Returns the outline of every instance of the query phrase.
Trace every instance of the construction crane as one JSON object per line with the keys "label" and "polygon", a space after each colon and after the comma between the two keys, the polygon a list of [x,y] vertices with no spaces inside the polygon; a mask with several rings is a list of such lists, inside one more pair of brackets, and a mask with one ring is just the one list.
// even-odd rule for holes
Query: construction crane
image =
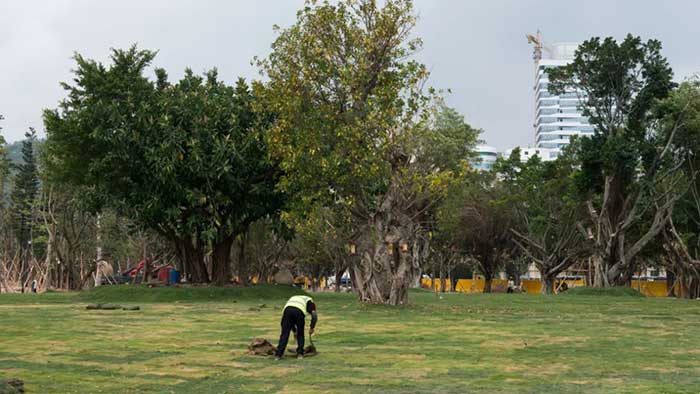
{"label": "construction crane", "polygon": [[525,34],[529,44],[534,44],[533,60],[537,61],[541,60],[542,56],[542,47],[543,49],[542,36],[539,28],[535,36],[531,34]]}

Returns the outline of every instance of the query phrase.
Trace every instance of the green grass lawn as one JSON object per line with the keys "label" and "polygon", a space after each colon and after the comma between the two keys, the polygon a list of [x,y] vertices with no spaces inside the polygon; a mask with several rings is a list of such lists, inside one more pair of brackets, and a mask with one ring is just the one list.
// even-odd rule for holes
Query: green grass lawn
{"label": "green grass lawn", "polygon": [[[411,293],[412,306],[400,308],[359,305],[351,294],[316,294],[320,317],[315,343],[321,354],[304,360],[288,359],[276,363],[270,358],[246,355],[246,345],[255,337],[266,337],[276,344],[282,307],[291,290],[264,286],[251,289],[183,289],[107,288],[79,294],[0,295],[0,376],[24,379],[29,393],[246,393],[269,392],[300,393],[700,393],[700,301],[600,296],[469,295],[457,294],[438,297],[422,290]],[[85,304],[99,301],[141,305],[141,311],[85,311]]]}

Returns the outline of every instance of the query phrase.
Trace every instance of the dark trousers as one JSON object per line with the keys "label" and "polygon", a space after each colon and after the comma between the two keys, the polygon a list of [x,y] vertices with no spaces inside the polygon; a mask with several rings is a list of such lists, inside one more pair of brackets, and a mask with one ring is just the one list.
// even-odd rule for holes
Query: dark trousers
{"label": "dark trousers", "polygon": [[277,347],[276,356],[281,357],[283,356],[288,343],[290,332],[294,331],[297,335],[297,354],[303,354],[304,348],[304,332],[305,316],[303,312],[297,308],[293,307],[286,307],[283,313],[281,324],[281,333],[278,346]]}

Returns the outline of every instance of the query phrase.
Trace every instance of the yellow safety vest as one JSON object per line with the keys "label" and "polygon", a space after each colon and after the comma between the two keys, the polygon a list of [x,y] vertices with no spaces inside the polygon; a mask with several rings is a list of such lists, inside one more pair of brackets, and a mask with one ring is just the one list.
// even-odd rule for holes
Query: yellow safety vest
{"label": "yellow safety vest", "polygon": [[313,302],[312,298],[308,296],[293,296],[287,302],[284,309],[288,307],[293,307],[298,309],[302,311],[306,317],[308,315],[307,308],[307,304],[309,301]]}

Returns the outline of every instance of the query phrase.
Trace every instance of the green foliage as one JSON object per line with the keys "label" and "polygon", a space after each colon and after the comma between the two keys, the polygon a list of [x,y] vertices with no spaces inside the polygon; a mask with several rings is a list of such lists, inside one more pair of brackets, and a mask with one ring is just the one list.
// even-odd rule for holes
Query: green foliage
{"label": "green foliage", "polygon": [[655,171],[655,155],[659,146],[664,144],[663,135],[648,132],[657,118],[655,108],[659,100],[664,99],[674,87],[672,71],[667,61],[661,54],[661,42],[652,39],[645,43],[638,37],[628,36],[620,43],[609,37],[601,41],[597,36],[582,43],[577,50],[574,61],[566,66],[549,70],[550,90],[554,95],[573,90],[583,92],[583,113],[594,127],[595,134],[592,138],[583,137],[579,153],[582,165],[582,191],[602,192],[604,177],[610,175],[620,178],[625,184],[621,193],[631,186],[640,164],[645,171]]}
{"label": "green foliage", "polygon": [[671,268],[672,272],[679,274],[684,271],[697,279],[699,274],[693,263],[687,264],[689,260],[700,258],[700,179],[698,175],[700,168],[700,115],[700,81],[694,80],[682,83],[663,103],[660,109],[663,118],[664,132],[675,134],[673,149],[675,154],[673,158],[678,161],[683,160],[683,174],[682,179],[674,179],[679,190],[685,193],[675,208],[672,223],[674,232],[670,233],[676,241],[672,243],[670,249],[680,251],[683,258],[671,260],[676,262],[678,266]]}
{"label": "green foliage", "polygon": [[417,130],[415,138],[415,145],[416,159],[431,170],[444,172],[450,171],[454,174],[458,174],[464,170],[465,164],[475,157],[474,148],[478,141],[478,137],[482,130],[473,129],[456,110],[447,106],[443,102],[432,107],[433,114],[425,126]]}
{"label": "green foliage", "polygon": [[512,229],[514,240],[521,250],[538,268],[544,278],[552,284],[553,278],[577,262],[579,258],[588,256],[583,237],[578,227],[585,217],[582,213],[586,210],[579,197],[575,182],[577,171],[577,162],[574,152],[578,148],[575,140],[563,154],[553,161],[545,162],[534,156],[524,163],[520,160],[520,152],[516,148],[508,159],[499,159],[494,166],[494,171],[499,174],[499,182],[506,191],[504,195],[504,202],[515,211],[515,222]]}
{"label": "green foliage", "polygon": [[607,288],[600,288],[581,286],[566,291],[560,294],[566,296],[594,296],[617,297],[646,297],[641,293],[633,288],[622,286],[618,286]]}
{"label": "green foliage", "polygon": [[31,236],[35,203],[39,190],[39,181],[37,164],[34,152],[34,144],[36,141],[36,135],[35,130],[30,128],[29,132],[25,133],[25,139],[22,146],[22,156],[23,162],[17,166],[17,170],[14,176],[11,198],[12,222],[16,237],[18,242],[22,248],[28,247]]}
{"label": "green foliage", "polygon": [[73,84],[62,83],[67,95],[56,110],[46,110],[43,115],[47,135],[46,152],[46,169],[50,179],[83,188],[83,197],[91,202],[93,211],[97,211],[103,206],[131,207],[132,201],[123,201],[131,195],[134,200],[141,200],[142,195],[149,192],[143,189],[155,179],[147,163],[146,139],[157,133],[149,123],[155,120],[153,114],[156,93],[153,85],[143,74],[155,56],[155,52],[138,50],[135,46],[127,50],[113,50],[111,57],[112,65],[107,67],[98,62],[75,55],[76,66]]}
{"label": "green foliage", "polygon": [[[77,56],[74,85],[63,84],[69,95],[57,109],[45,112],[47,136],[47,168],[52,179],[81,188],[95,209],[110,207],[176,242],[221,245],[221,252],[216,254],[217,281],[228,281],[230,249],[233,239],[259,218],[278,213],[283,201],[275,187],[279,174],[276,163],[270,160],[263,135],[271,116],[257,100],[244,80],[238,80],[234,87],[219,81],[216,69],[198,77],[188,69],[180,82],[170,84],[164,70],[155,70],[156,82],[149,80],[145,74],[156,53],[134,47],[127,50],[114,50],[108,66]],[[203,272],[197,280],[205,280]]]}
{"label": "green foliage", "polygon": [[[160,122],[160,144],[153,141],[147,147],[157,179],[164,179],[163,190],[169,189],[185,198],[185,206],[202,212],[196,219],[204,228],[204,234],[210,239],[219,239],[244,232],[251,223],[276,211],[281,207],[281,196],[274,191],[278,173],[274,163],[269,160],[262,132],[266,127],[266,114],[259,115],[252,110],[256,99],[243,79],[239,79],[233,88],[217,80],[217,70],[209,71],[204,78],[193,75],[189,69],[179,83],[161,89],[159,106]],[[154,195],[146,206],[156,215],[163,210],[170,211],[175,205],[162,206]],[[170,222],[181,214],[176,213]]]}
{"label": "green foliage", "polygon": [[462,254],[471,259],[478,265],[480,273],[488,280],[493,279],[506,262],[513,259],[516,249],[513,239],[512,229],[516,226],[516,212],[508,199],[508,190],[499,183],[495,172],[472,172],[465,175],[451,186],[447,198],[438,211],[438,233],[447,238]]}
{"label": "green foliage", "polygon": [[679,168],[676,164],[678,158],[669,147],[674,143],[675,133],[667,131],[659,111],[661,101],[668,97],[675,85],[672,81],[673,73],[666,60],[661,54],[661,43],[655,40],[642,42],[640,38],[628,35],[620,44],[612,38],[587,40],[577,48],[574,60],[567,66],[549,70],[550,92],[558,94],[573,90],[582,94],[583,113],[594,127],[594,136],[582,137],[575,153],[580,161],[580,170],[575,176],[580,195],[587,205],[589,238],[598,272],[603,275],[596,275],[596,284],[604,286],[624,283],[636,269],[640,255],[661,232],[669,218],[679,194],[674,190],[672,179]]}
{"label": "green foliage", "polygon": [[[257,63],[269,81],[260,90],[277,117],[266,136],[273,156],[279,159],[283,175],[278,186],[290,196],[291,203],[284,219],[289,223],[301,223],[319,207],[332,210],[334,214],[350,223],[351,233],[356,235],[358,258],[353,260],[360,298],[371,302],[401,304],[407,302],[408,288],[428,236],[434,206],[444,195],[450,181],[462,167],[460,160],[465,160],[478,135],[455,111],[442,106],[434,90],[423,91],[423,84],[429,75],[426,67],[412,59],[422,42],[412,37],[416,18],[411,0],[344,0],[337,2],[310,1],[297,15],[296,23],[287,29],[279,30],[270,55]],[[399,240],[410,246],[400,254],[390,252],[399,246]]]}
{"label": "green foliage", "polygon": [[393,170],[400,165],[401,155],[396,150],[406,139],[406,132],[425,100],[417,84],[428,76],[424,65],[408,59],[421,46],[421,41],[409,38],[415,20],[411,0],[389,0],[381,7],[373,0],[360,1],[341,1],[335,4],[312,2],[298,13],[296,24],[279,32],[268,58],[257,63],[269,80],[265,94],[278,117],[268,136],[273,155],[280,158],[284,174],[279,187],[292,195],[294,210],[304,213],[319,201],[325,204],[344,204],[351,207],[360,204],[375,204],[374,198],[387,191]]}

